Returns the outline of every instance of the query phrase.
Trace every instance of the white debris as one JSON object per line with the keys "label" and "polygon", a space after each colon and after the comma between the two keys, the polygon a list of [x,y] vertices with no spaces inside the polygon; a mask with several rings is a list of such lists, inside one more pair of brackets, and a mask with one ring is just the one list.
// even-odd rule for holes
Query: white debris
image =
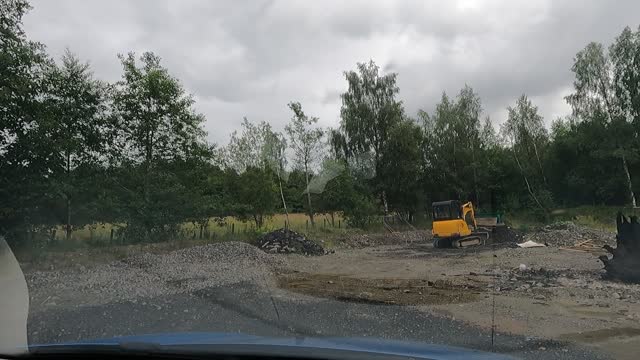
{"label": "white debris", "polygon": [[525,271],[527,270],[527,266],[524,264],[520,264],[519,266],[519,270],[521,271]]}
{"label": "white debris", "polygon": [[541,247],[545,247],[546,245],[529,240],[530,241],[525,241],[527,242],[517,244],[517,246],[521,247],[522,248],[530,248]]}

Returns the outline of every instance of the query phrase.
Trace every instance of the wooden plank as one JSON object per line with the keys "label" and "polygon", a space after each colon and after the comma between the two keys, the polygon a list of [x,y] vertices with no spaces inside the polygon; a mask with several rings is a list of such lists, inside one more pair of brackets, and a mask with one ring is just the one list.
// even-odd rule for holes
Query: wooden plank
{"label": "wooden plank", "polygon": [[583,241],[575,244],[576,247],[579,247],[585,244],[592,242],[594,240],[588,239],[590,240]]}

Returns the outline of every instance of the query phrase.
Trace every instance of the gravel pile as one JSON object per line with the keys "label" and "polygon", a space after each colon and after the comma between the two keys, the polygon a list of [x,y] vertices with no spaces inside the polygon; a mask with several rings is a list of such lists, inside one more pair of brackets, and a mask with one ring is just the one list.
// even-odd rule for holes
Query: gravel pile
{"label": "gravel pile", "polygon": [[120,261],[81,270],[53,271],[39,271],[26,274],[33,305],[56,305],[56,303],[86,304],[135,299],[141,297],[154,297],[182,293],[189,293],[209,287],[221,286],[244,282],[252,282],[261,285],[270,285],[273,281],[272,272],[286,265],[283,260],[263,252],[251,245],[239,242],[227,242],[194,247],[163,254],[141,253]]}
{"label": "gravel pile", "polygon": [[432,240],[430,231],[417,230],[415,231],[407,231],[391,233],[365,234],[348,234],[338,240],[338,243],[347,248],[361,248],[382,245],[392,245],[416,242],[423,242]]}
{"label": "gravel pile", "polygon": [[287,254],[292,253],[304,255],[324,255],[325,251],[322,246],[308,239],[303,235],[293,231],[283,228],[268,233],[260,237],[257,242],[260,249],[270,253],[283,253]]}
{"label": "gravel pile", "polygon": [[586,227],[577,225],[571,222],[560,222],[544,226],[537,230],[527,234],[523,237],[522,241],[532,241],[549,245],[550,246],[572,246],[585,241],[591,240],[591,245],[602,246],[606,244],[615,245],[615,234],[607,231],[593,229]]}

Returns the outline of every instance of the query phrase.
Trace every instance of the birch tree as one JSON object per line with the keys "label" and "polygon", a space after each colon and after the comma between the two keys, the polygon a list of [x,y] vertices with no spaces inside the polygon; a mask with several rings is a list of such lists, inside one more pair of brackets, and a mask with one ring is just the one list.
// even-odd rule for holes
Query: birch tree
{"label": "birch tree", "polygon": [[399,89],[396,84],[397,73],[381,74],[380,69],[372,60],[367,63],[359,63],[356,71],[344,72],[349,87],[346,92],[341,95],[342,101],[340,131],[342,136],[334,137],[336,143],[343,143],[346,147],[346,156],[358,158],[365,154],[370,155],[373,159],[373,167],[376,173],[374,181],[375,190],[382,202],[386,213],[387,207],[385,191],[381,182],[377,175],[380,170],[381,158],[392,127],[403,119],[404,113],[402,102],[396,99]]}
{"label": "birch tree", "polygon": [[294,115],[289,123],[285,128],[289,138],[290,146],[294,153],[295,165],[303,171],[305,176],[305,183],[306,187],[305,192],[307,200],[307,212],[312,226],[315,226],[314,215],[309,187],[310,179],[310,174],[320,155],[324,133],[322,129],[312,127],[318,122],[318,117],[308,117],[303,111],[299,102],[293,102],[288,104],[289,108],[293,111]]}
{"label": "birch tree", "polygon": [[580,121],[591,121],[603,115],[606,120],[608,137],[606,143],[609,147],[609,153],[612,158],[618,159],[627,187],[629,203],[636,208],[636,198],[628,163],[638,160],[637,135],[631,123],[637,121],[640,111],[640,97],[639,93],[640,79],[640,46],[639,31],[633,32],[628,26],[621,33],[607,51],[601,43],[590,43],[584,49],[577,53],[571,70],[575,76],[573,93],[565,98],[572,108],[574,114]]}
{"label": "birch tree", "polygon": [[[546,143],[548,139],[547,132],[543,125],[542,117],[538,114],[538,110],[524,94],[517,101],[515,107],[508,107],[508,118],[502,127],[502,133],[513,155],[519,171],[525,183],[527,191],[535,203],[547,213],[547,199],[540,199],[540,194],[543,190],[547,191],[544,184],[546,184],[541,157],[541,149]],[[534,181],[534,179],[539,179],[539,181]]]}
{"label": "birch tree", "polygon": [[225,165],[234,170],[241,175],[249,169],[259,169],[273,171],[277,177],[278,183],[278,190],[285,214],[286,218],[286,226],[289,227],[288,210],[286,200],[283,189],[283,182],[287,180],[286,166],[287,162],[285,151],[287,146],[285,137],[280,133],[273,131],[272,127],[267,123],[263,121],[256,124],[251,122],[245,117],[242,123],[242,131],[234,131],[224,152]]}

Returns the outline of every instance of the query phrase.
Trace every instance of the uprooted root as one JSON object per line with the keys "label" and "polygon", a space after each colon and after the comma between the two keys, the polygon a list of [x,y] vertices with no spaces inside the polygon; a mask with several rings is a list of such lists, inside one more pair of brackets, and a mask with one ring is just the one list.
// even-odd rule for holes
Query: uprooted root
{"label": "uprooted root", "polygon": [[604,255],[600,256],[600,260],[604,263],[605,270],[608,278],[627,282],[640,283],[640,224],[635,216],[627,218],[619,212],[616,219],[617,229],[617,234],[616,238],[617,242],[616,248],[606,245],[604,247],[611,255],[611,257]]}

